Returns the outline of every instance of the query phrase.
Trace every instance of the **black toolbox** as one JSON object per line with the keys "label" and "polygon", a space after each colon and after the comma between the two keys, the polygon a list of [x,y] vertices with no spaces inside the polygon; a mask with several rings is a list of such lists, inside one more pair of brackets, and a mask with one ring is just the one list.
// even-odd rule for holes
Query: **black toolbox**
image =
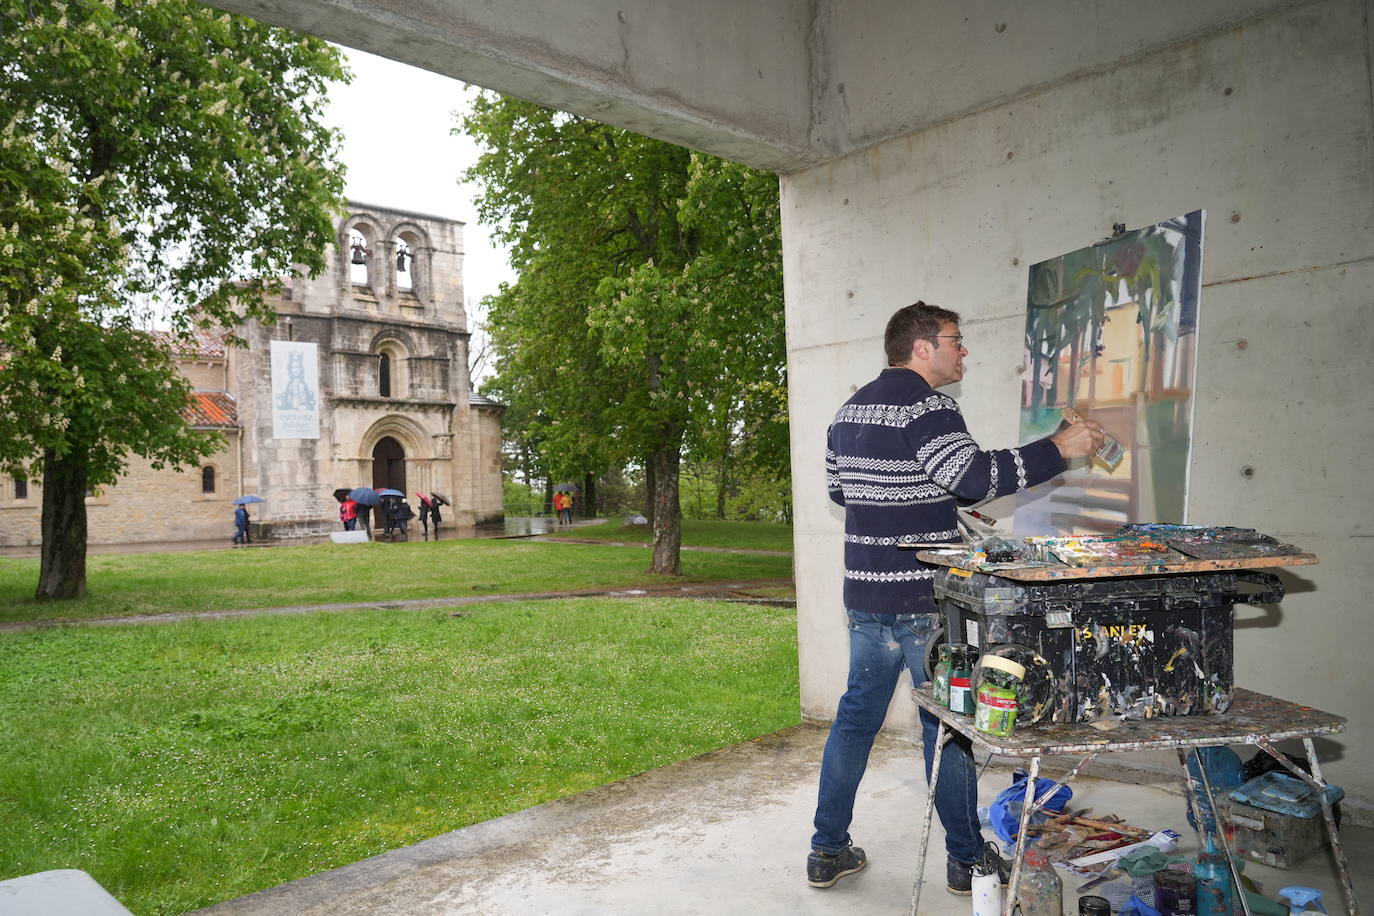
{"label": "black toolbox", "polygon": [[1052,669],[1055,686],[1051,722],[1083,722],[1110,716],[1133,718],[1222,713],[1230,706],[1233,686],[1233,609],[1235,603],[1277,603],[1285,592],[1277,575],[1255,572],[1227,572],[1130,576],[1035,583],[1015,581],[988,573],[938,567],[935,571],[935,592],[946,627],[945,641],[970,643],[982,650],[994,645],[1017,644],[1037,651]]}

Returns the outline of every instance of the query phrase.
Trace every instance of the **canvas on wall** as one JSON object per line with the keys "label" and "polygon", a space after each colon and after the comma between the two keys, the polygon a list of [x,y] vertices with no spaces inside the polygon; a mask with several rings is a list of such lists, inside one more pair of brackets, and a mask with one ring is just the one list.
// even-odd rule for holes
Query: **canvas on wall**
{"label": "canvas on wall", "polygon": [[280,439],[318,439],[320,423],[318,349],[316,343],[271,340],[271,368],[273,437]]}
{"label": "canvas on wall", "polygon": [[1205,211],[1194,211],[1031,266],[1029,274],[1020,432],[1023,443],[1052,433],[1058,428],[1065,406],[1101,424],[1120,440],[1126,456],[1113,470],[1100,460],[1077,462],[1062,476],[1063,485],[1036,488],[1019,496],[1014,529],[1019,535],[1085,533],[1110,530],[1125,522],[1185,522],[1203,233]]}

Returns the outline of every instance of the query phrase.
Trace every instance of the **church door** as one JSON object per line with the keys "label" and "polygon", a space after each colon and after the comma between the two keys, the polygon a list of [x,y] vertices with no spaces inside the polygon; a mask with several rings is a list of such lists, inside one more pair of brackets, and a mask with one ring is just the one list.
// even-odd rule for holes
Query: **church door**
{"label": "church door", "polygon": [[406,474],[404,449],[398,441],[390,437],[384,437],[378,442],[373,451],[373,489],[392,488],[406,494]]}

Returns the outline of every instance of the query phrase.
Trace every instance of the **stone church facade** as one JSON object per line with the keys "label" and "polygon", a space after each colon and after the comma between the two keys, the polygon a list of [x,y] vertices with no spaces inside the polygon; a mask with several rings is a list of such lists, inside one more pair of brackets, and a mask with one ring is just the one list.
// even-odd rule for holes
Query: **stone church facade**
{"label": "stone church facade", "polygon": [[[418,511],[416,492],[439,493],[453,504],[443,510],[445,526],[468,527],[503,519],[500,452],[502,407],[472,392],[468,368],[469,332],[462,285],[462,222],[350,202],[322,275],[296,282],[269,303],[278,317],[275,326],[251,321],[235,330],[247,347],[226,346],[222,335],[202,332],[191,345],[169,341],[179,367],[195,389],[191,425],[221,431],[226,445],[196,469],[156,470],[135,456],[120,483],[87,497],[90,544],[229,538],[232,533],[233,501],[241,495],[254,494],[265,500],[250,507],[255,540],[319,535],[339,528],[335,488],[363,486],[400,489]],[[37,545],[40,539],[41,481],[0,478],[0,546]]]}

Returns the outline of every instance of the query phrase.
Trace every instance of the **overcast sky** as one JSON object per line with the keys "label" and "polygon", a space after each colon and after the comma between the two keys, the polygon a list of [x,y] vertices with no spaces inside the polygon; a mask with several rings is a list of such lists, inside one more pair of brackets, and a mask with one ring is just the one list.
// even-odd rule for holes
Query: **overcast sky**
{"label": "overcast sky", "polygon": [[450,134],[457,124],[454,112],[462,111],[476,92],[459,81],[359,51],[344,48],[354,78],[351,84],[333,86],[326,121],[344,133],[343,160],[347,168],[347,197],[385,207],[395,207],[463,221],[465,294],[471,320],[482,297],[495,292],[500,281],[514,281],[504,250],[497,248],[477,220],[473,189],[458,182],[461,172],[475,162],[479,150],[468,138]]}

